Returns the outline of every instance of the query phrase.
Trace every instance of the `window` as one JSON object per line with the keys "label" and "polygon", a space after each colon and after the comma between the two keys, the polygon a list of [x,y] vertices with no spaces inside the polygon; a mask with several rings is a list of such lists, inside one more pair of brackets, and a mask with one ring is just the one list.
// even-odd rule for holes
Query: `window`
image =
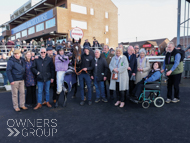
{"label": "window", "polygon": [[27,30],[23,30],[25,31],[22,31],[22,37],[23,37],[27,36]]}
{"label": "window", "polygon": [[11,40],[15,40],[15,36],[11,36]]}
{"label": "window", "polygon": [[55,26],[55,18],[52,19],[47,21],[46,22],[46,29],[50,28]]}
{"label": "window", "polygon": [[74,12],[83,14],[87,14],[87,8],[86,7],[74,4],[71,4],[71,11]]}
{"label": "window", "polygon": [[109,38],[106,38],[106,44],[109,44]]}
{"label": "window", "polygon": [[74,20],[71,20],[71,25],[74,29],[74,27],[78,27],[82,29],[87,29],[87,22]]}
{"label": "window", "polygon": [[107,33],[109,30],[108,26],[106,24],[106,28],[105,26],[106,30]]}
{"label": "window", "polygon": [[108,12],[105,12],[105,18],[108,18]]}
{"label": "window", "polygon": [[44,23],[43,23],[36,25],[36,32],[38,32],[44,30]]}
{"label": "window", "polygon": [[20,32],[16,34],[16,39],[20,38],[21,37]]}
{"label": "window", "polygon": [[32,27],[28,29],[28,35],[35,33],[35,31],[34,27]]}
{"label": "window", "polygon": [[93,15],[94,15],[94,9],[92,8],[90,8],[90,14]]}

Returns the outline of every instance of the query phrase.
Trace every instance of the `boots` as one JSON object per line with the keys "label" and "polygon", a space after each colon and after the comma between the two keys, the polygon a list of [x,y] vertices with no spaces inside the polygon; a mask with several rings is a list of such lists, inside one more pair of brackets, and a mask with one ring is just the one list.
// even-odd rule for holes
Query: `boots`
{"label": "boots", "polygon": [[33,109],[36,110],[42,107],[42,106],[39,102],[36,107]]}
{"label": "boots", "polygon": [[57,108],[58,106],[59,95],[56,95],[56,100],[55,101],[57,102],[54,102],[54,108]]}
{"label": "boots", "polygon": [[46,103],[47,107],[51,108],[52,107],[50,103],[48,102]]}

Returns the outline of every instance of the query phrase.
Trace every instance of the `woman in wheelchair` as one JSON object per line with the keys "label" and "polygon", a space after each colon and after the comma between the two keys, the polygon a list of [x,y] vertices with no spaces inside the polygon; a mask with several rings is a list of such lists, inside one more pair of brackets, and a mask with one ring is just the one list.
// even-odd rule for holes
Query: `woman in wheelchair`
{"label": "woman in wheelchair", "polygon": [[138,103],[138,100],[144,88],[145,84],[146,83],[150,83],[156,81],[160,81],[161,73],[161,63],[159,62],[155,62],[152,64],[152,68],[148,75],[145,77],[139,82],[137,84],[133,91],[131,97],[132,95],[132,99],[131,100],[136,103]]}

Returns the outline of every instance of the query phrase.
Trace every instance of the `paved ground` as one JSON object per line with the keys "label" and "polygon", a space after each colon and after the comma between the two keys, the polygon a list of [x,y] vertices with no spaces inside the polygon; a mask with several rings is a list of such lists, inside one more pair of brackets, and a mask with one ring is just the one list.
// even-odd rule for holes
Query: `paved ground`
{"label": "paved ground", "polygon": [[[109,103],[100,103],[89,106],[86,103],[85,106],[79,106],[80,99],[79,96],[79,91],[76,99],[71,99],[72,92],[69,96],[68,104],[66,108],[60,107],[56,109],[53,108],[49,109],[45,107],[36,111],[30,110],[17,113],[12,109],[11,92],[4,92],[0,93],[1,100],[0,103],[0,143],[52,143],[125,143],[137,143],[141,142],[146,143],[186,143],[190,142],[190,100],[190,80],[182,81],[180,94],[181,96],[181,102],[176,104],[172,103],[168,105],[165,105],[161,108],[156,108],[153,104],[147,109],[143,109],[140,104],[137,105],[127,101],[126,106],[122,109],[113,106],[114,101],[109,101]],[[163,83],[161,95],[165,98],[166,94],[166,88]],[[21,119],[28,121],[25,125],[19,125],[17,121]],[[62,97],[60,100],[60,105],[62,102]],[[13,131],[12,135],[9,134]],[[94,94],[93,96],[93,102],[94,100]]]}

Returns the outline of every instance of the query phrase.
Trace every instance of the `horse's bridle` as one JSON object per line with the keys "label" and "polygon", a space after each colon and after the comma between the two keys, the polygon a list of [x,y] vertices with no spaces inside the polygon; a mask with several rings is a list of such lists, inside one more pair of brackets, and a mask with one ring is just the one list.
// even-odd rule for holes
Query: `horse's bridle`
{"label": "horse's bridle", "polygon": [[[83,72],[81,71],[85,71],[82,69],[78,72],[77,73],[76,66],[76,62],[77,64],[76,58],[75,56],[75,60],[74,67],[76,75],[79,75]],[[81,57],[81,53],[78,54],[76,55]],[[72,45],[70,45],[74,48],[76,46]],[[85,72],[88,74],[88,72],[86,70]],[[73,52],[74,52],[74,51],[73,50]]]}

